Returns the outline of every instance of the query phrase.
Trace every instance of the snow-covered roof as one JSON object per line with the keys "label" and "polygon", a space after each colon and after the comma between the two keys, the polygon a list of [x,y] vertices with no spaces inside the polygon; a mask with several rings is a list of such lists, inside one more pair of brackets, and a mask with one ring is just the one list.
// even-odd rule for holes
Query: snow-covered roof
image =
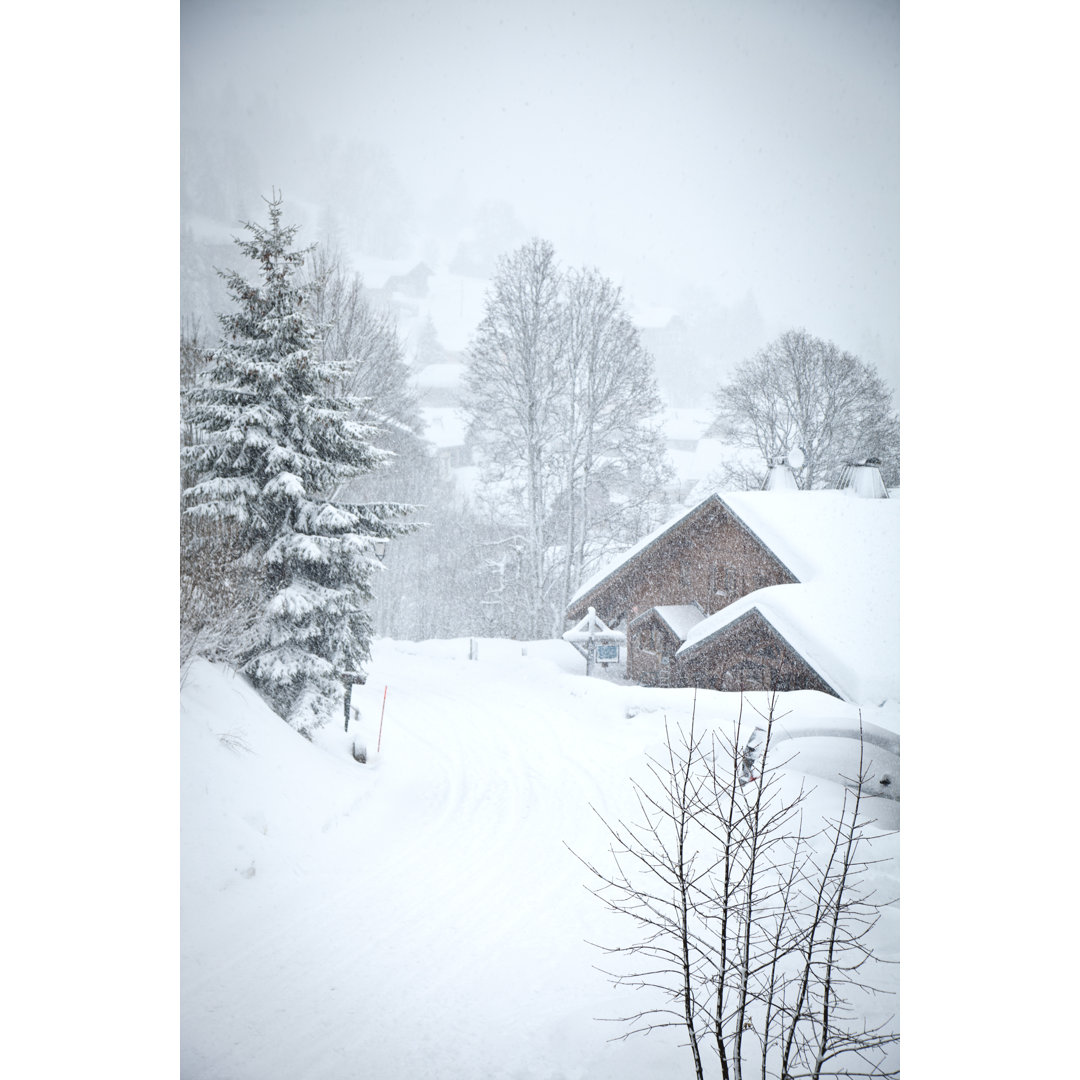
{"label": "snow-covered roof", "polygon": [[595,609],[590,607],[585,617],[574,627],[563,634],[563,639],[571,643],[582,643],[594,640],[602,642],[610,642],[625,643],[626,635],[621,631],[613,630],[596,615]]}
{"label": "snow-covered roof", "polygon": [[711,501],[718,500],[796,576],[796,584],[772,586],[750,593],[688,629],[679,655],[684,655],[755,607],[806,661],[842,696],[855,702],[899,701],[899,499],[864,499],[847,492],[819,491],[765,491],[714,493],[649,534],[598,573],[573,596],[573,605]]}
{"label": "snow-covered roof", "polygon": [[899,551],[899,500],[863,500],[850,493],[831,490],[773,491],[727,492],[717,496],[802,582],[823,574],[843,574],[850,566],[857,552],[876,559],[891,560],[898,577]]}
{"label": "snow-covered roof", "polygon": [[[635,558],[675,529],[710,502],[719,502],[743,521],[749,532],[758,536],[789,569],[797,577],[801,576],[768,538],[760,534],[754,524],[745,517],[739,508],[742,496],[747,495],[755,496],[764,494],[768,498],[778,498],[777,493],[725,493],[711,492],[691,507],[645,536],[633,546],[607,565],[580,587],[571,599],[568,606],[572,606]],[[786,550],[793,550],[783,543],[782,532],[778,533],[771,519],[772,515],[766,515],[763,520],[775,540]],[[747,506],[754,507],[752,501]]]}
{"label": "snow-covered roof", "polygon": [[835,491],[749,492],[727,494],[722,498],[797,575],[798,583],[772,586],[748,594],[693,627],[678,654],[684,656],[755,608],[835,690],[850,701],[871,703],[899,699],[899,499],[870,500]]}
{"label": "snow-covered roof", "polygon": [[[488,281],[434,268],[427,278],[425,296],[408,298],[407,304],[390,304],[397,317],[399,333],[406,339],[408,355],[414,351],[427,318],[434,324],[439,342],[447,349],[454,352],[464,350],[484,315]],[[366,286],[376,290],[379,283],[406,276],[417,267],[414,259],[389,260],[376,258],[355,251],[350,253],[350,262],[362,276]]]}
{"label": "snow-covered roof", "polygon": [[704,614],[695,603],[685,605],[658,605],[653,609],[680,640],[685,641],[691,629],[704,619]]}

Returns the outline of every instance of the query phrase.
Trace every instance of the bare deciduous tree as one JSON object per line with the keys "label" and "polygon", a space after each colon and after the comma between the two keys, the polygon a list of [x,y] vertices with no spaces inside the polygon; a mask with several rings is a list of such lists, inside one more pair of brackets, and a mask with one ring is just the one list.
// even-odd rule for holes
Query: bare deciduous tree
{"label": "bare deciduous tree", "polygon": [[[254,577],[242,560],[243,552],[236,530],[227,523],[200,521],[183,514],[180,520],[180,662],[182,675],[196,656],[236,664],[257,609],[257,597]],[[182,323],[180,346],[180,383],[182,391],[192,390],[213,358],[198,318],[190,317]],[[181,446],[192,447],[203,436],[187,415],[181,415]],[[181,490],[190,487],[198,478],[194,471],[181,467]]]}
{"label": "bare deciduous tree", "polygon": [[529,637],[547,636],[552,630],[556,602],[554,564],[548,515],[552,467],[551,452],[558,433],[563,379],[564,335],[559,301],[560,273],[551,243],[536,239],[500,260],[488,297],[486,312],[469,350],[469,367],[466,384],[473,430],[485,447],[490,480],[501,488],[501,498],[521,500],[527,543],[527,600],[520,630]]}
{"label": "bare deciduous tree", "polygon": [[466,407],[485,459],[487,504],[505,526],[504,566],[512,562],[524,569],[525,581],[509,587],[520,607],[507,631],[514,635],[548,636],[561,630],[566,602],[594,560],[649,530],[667,473],[662,438],[654,422],[661,408],[651,361],[625,311],[620,290],[596,271],[560,270],[551,243],[536,239],[501,260],[487,300],[486,314],[469,349]]}
{"label": "bare deciduous tree", "polygon": [[725,479],[739,486],[761,486],[769,463],[788,457],[798,448],[805,461],[797,471],[802,488],[812,488],[835,482],[845,462],[873,456],[881,460],[884,480],[891,485],[899,484],[899,420],[893,409],[892,393],[872,366],[799,328],[785,333],[736,368],[733,378],[716,391],[717,425],[731,444],[757,449],[762,456],[759,470],[732,467]]}
{"label": "bare deciduous tree", "polygon": [[183,515],[181,523],[180,568],[180,663],[182,675],[196,655],[237,666],[258,610],[257,578],[243,558],[244,551],[236,530],[227,524],[204,522]]}
{"label": "bare deciduous tree", "polygon": [[859,776],[850,778],[838,817],[814,825],[807,820],[806,791],[783,781],[772,738],[777,698],[774,694],[762,719],[760,743],[750,749],[740,717],[731,734],[699,731],[692,716],[688,732],[668,732],[665,758],[649,761],[650,780],[633,786],[640,817],[636,822],[603,822],[611,838],[612,870],[582,860],[600,883],[594,891],[608,908],[624,916],[638,929],[632,942],[603,948],[617,963],[608,973],[617,984],[638,989],[652,1000],[639,1011],[619,1019],[626,1036],[676,1026],[686,1031],[696,1080],[705,1076],[705,1049],[710,1044],[724,1080],[743,1080],[754,1072],[764,1080],[816,1080],[837,1075],[885,1077],[899,1075],[891,1051],[898,1038],[889,1020],[876,1025],[862,1020],[858,1009],[872,993],[877,964],[868,944],[881,907],[866,885],[864,788],[869,780],[860,752]]}
{"label": "bare deciduous tree", "polygon": [[564,470],[566,533],[563,606],[583,579],[590,554],[602,554],[609,548],[603,541],[625,542],[625,530],[618,528],[643,500],[655,501],[668,475],[662,434],[656,422],[662,410],[652,360],[624,308],[620,289],[594,269],[570,270],[565,277],[564,321],[566,384],[560,447]]}
{"label": "bare deciduous tree", "polygon": [[198,374],[209,365],[210,350],[198,316],[189,316],[182,321],[180,345],[180,384],[182,389],[195,385]]}
{"label": "bare deciduous tree", "polygon": [[366,400],[368,413],[363,419],[418,428],[419,420],[416,396],[409,383],[409,375],[395,321],[389,313],[375,307],[366,294],[360,276],[347,270],[341,256],[332,250],[319,247],[312,251],[305,267],[304,279],[307,286],[307,311],[321,332],[320,350],[323,358],[347,373],[338,392]]}

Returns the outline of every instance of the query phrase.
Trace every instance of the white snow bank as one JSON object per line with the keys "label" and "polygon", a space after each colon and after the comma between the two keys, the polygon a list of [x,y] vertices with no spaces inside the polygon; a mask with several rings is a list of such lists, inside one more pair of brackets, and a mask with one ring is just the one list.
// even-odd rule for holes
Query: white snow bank
{"label": "white snow bank", "polygon": [[[233,888],[256,875],[275,876],[296,872],[298,853],[364,796],[370,785],[370,776],[340,760],[330,759],[276,716],[243,677],[224,667],[196,659],[186,675],[180,704],[181,769],[182,855],[186,887],[211,892]],[[309,791],[316,786],[321,796],[313,803]]]}
{"label": "white snow bank", "polygon": [[[216,1080],[341,1080],[345,1077],[552,1080],[559,1077],[642,1080],[685,1073],[689,1055],[677,1030],[625,1042],[609,1041],[622,1030],[593,1018],[626,1015],[645,1004],[637,992],[615,990],[596,968],[603,956],[585,941],[623,941],[631,929],[611,917],[588,889],[590,876],[568,849],[600,864],[608,857],[606,835],[591,806],[611,820],[637,814],[628,777],[647,779],[645,755],[663,756],[665,723],[687,726],[696,696],[693,690],[649,688],[584,677],[585,661],[566,642],[479,641],[479,659],[469,660],[469,639],[420,643],[376,641],[366,684],[353,692],[361,716],[347,736],[331,727],[310,745],[275,718],[242,679],[204,663],[193,666],[182,692],[181,1075]],[[806,691],[781,696],[786,723],[852,723],[859,710],[826,695]],[[697,690],[697,725],[731,725],[740,709],[739,696]],[[897,836],[875,845],[877,881],[887,895],[895,886]],[[819,779],[810,804],[815,813],[836,813],[842,785]],[[888,910],[874,941],[886,956],[896,954],[898,911]],[[352,740],[375,747],[385,699],[381,752],[361,766],[349,756]],[[765,706],[765,694],[748,694],[742,704],[747,733]],[[884,728],[896,723],[887,710],[863,710],[865,720]],[[869,1006],[871,1020],[896,1010],[889,999]]]}

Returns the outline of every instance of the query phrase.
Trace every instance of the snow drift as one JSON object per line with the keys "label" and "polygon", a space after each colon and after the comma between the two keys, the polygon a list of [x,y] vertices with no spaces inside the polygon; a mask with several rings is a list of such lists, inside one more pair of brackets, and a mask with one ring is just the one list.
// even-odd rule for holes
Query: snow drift
{"label": "snow drift", "polygon": [[[642,1006],[595,969],[601,955],[586,940],[613,941],[626,931],[589,892],[587,872],[567,848],[602,862],[608,844],[593,807],[610,820],[633,814],[628,776],[642,777],[646,754],[663,750],[664,724],[688,724],[695,691],[644,688],[584,675],[584,662],[568,643],[479,641],[479,659],[470,662],[468,640],[411,643],[375,641],[368,683],[353,694],[362,716],[348,732],[326,727],[309,743],[272,714],[241,677],[202,661],[192,666],[182,690],[181,1075],[192,1080],[320,1080],[514,1077],[518,1080],[642,1080],[683,1074],[689,1058],[678,1031],[613,1042],[623,1029],[597,1019],[623,1015]],[[825,695],[803,692],[781,696],[791,726],[857,723],[858,709]],[[737,695],[697,691],[697,723],[730,724],[740,707]],[[897,836],[877,842],[878,885],[895,895]],[[893,907],[878,928],[875,946],[886,957],[898,954],[898,910]],[[816,781],[814,808],[833,813],[842,791],[837,775]],[[862,711],[879,728],[898,731],[898,708]],[[387,697],[380,754],[375,753],[384,689]],[[368,748],[367,765],[352,760],[354,741]],[[895,1000],[874,1006],[885,1016],[896,1011]],[[747,709],[762,705],[762,695],[747,695]],[[816,745],[813,770],[825,771]]]}

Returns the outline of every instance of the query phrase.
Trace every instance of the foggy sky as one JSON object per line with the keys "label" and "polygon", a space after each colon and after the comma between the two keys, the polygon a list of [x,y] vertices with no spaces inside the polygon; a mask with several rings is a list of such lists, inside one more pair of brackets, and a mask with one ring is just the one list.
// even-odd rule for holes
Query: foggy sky
{"label": "foggy sky", "polygon": [[[729,305],[752,293],[768,324],[777,331],[796,325],[874,360],[894,386],[899,378],[899,4],[874,0],[703,0],[520,3],[509,0],[281,2],[277,0],[181,0],[181,109],[185,126],[199,126],[195,94],[230,85],[242,101],[260,96],[320,134],[384,146],[422,212],[452,191],[508,202],[529,231],[550,239],[564,263],[595,265],[624,286],[633,305],[678,305],[691,282]],[[270,167],[289,158],[288,140],[262,136],[256,152]]]}

